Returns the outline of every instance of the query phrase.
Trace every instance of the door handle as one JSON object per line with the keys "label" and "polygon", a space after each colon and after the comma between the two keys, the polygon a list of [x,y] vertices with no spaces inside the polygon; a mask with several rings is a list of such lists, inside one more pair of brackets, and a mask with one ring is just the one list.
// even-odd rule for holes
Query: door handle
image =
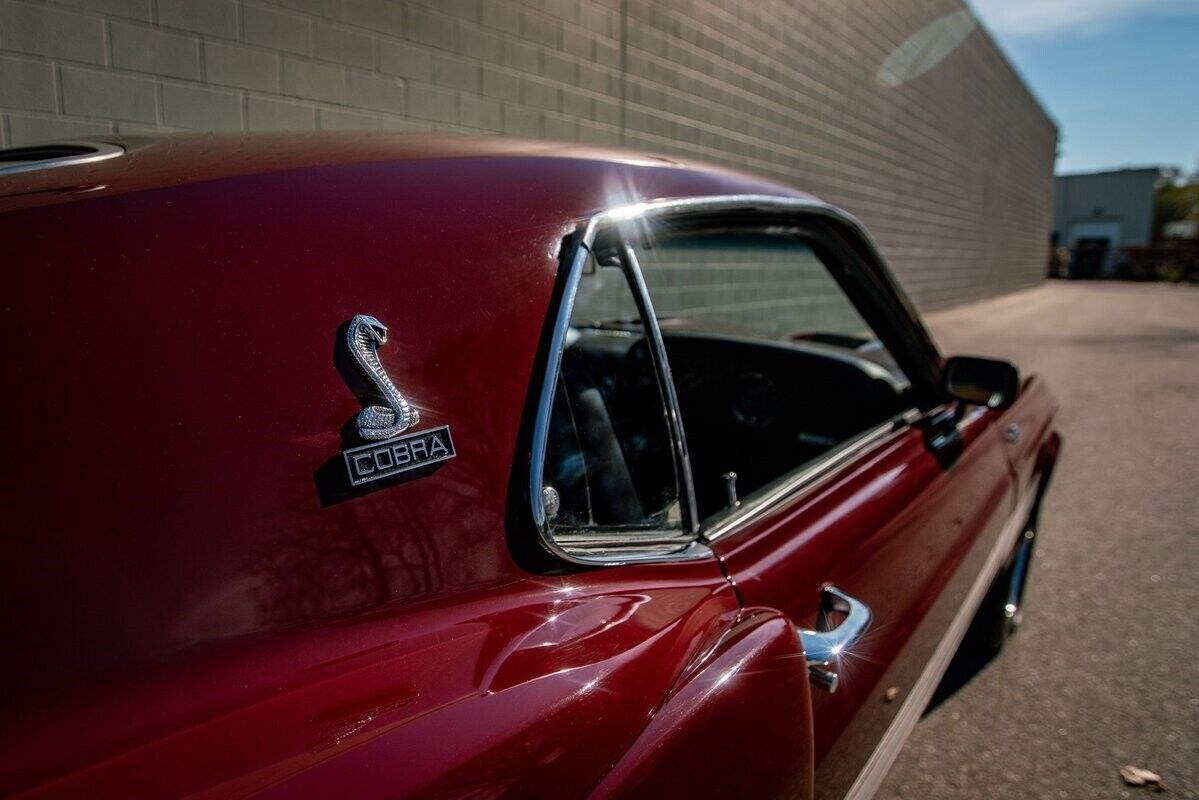
{"label": "door handle", "polygon": [[[830,692],[835,692],[839,684],[839,674],[835,669],[844,653],[862,637],[872,621],[872,613],[866,605],[830,585],[822,588],[820,609],[817,620],[817,630],[799,629],[799,635],[813,684]],[[847,615],[839,626],[831,627],[830,616],[833,612]]]}

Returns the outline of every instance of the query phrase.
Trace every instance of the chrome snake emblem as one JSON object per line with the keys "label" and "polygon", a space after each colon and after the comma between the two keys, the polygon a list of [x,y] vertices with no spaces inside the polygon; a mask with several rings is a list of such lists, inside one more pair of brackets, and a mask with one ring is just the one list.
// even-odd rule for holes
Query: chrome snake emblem
{"label": "chrome snake emblem", "polygon": [[418,410],[410,405],[391,380],[378,357],[378,348],[388,342],[388,328],[375,317],[361,314],[353,318],[347,329],[346,342],[350,356],[366,378],[372,383],[387,406],[374,405],[363,408],[356,417],[357,430],[360,437],[368,441],[378,441],[392,438],[419,422],[420,416]]}
{"label": "chrome snake emblem", "polygon": [[[377,350],[388,341],[388,328],[375,317],[361,314],[339,327],[335,337],[334,367],[364,407],[342,429],[343,448],[339,457],[344,471],[338,478],[324,466],[318,472],[317,482],[322,504],[339,502],[361,493],[430,475],[457,455],[449,424],[410,432],[420,420],[420,413],[399,391],[382,365]],[[355,434],[366,443],[350,446]],[[385,405],[371,404],[380,398]]]}

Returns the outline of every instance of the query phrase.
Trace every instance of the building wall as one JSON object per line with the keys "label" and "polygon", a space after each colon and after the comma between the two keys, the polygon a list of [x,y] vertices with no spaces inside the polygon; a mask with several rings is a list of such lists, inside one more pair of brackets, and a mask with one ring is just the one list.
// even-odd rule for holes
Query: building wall
{"label": "building wall", "polygon": [[1035,284],[1045,271],[1057,129],[960,0],[439,0],[429,3],[357,0],[0,0],[0,143],[9,146],[91,134],[204,129],[349,129],[487,132],[640,148],[737,167],[802,187],[859,215],[873,231],[905,286],[925,310]]}
{"label": "building wall", "polygon": [[1059,176],[1056,180],[1055,195],[1054,230],[1061,244],[1071,246],[1077,234],[1088,235],[1106,228],[1119,231],[1119,238],[1111,243],[1113,248],[1123,245],[1146,245],[1150,243],[1156,184],[1162,174],[1158,167]]}

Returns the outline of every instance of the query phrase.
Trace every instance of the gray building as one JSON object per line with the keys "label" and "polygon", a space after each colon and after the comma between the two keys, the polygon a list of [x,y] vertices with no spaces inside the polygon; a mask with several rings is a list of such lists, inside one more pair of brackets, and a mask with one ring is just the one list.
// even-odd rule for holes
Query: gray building
{"label": "gray building", "polygon": [[1109,273],[1116,264],[1120,247],[1149,245],[1152,237],[1152,224],[1156,186],[1162,174],[1157,166],[1057,176],[1055,190],[1053,236],[1056,243],[1071,250],[1070,274],[1074,277],[1096,277]]}
{"label": "gray building", "polygon": [[749,170],[799,186],[853,211],[867,223],[918,304],[929,309],[1016,289],[1039,281],[1045,272],[1057,132],[1054,124],[961,0],[436,0],[0,0],[0,146],[103,134],[206,129],[345,129],[486,132],[637,148]]}

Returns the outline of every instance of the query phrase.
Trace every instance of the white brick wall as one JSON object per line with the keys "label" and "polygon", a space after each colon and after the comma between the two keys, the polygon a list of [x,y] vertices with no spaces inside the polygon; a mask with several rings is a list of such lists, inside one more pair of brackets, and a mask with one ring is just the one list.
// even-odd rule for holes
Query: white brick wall
{"label": "white brick wall", "polygon": [[878,67],[906,36],[940,16],[963,8],[959,0],[312,0],[0,0],[0,146],[103,133],[201,129],[348,129],[491,132],[637,147],[739,167],[808,189],[859,214],[872,229],[917,302],[929,309],[1028,285],[1041,277],[1046,256],[1056,129],[984,32],[975,31],[942,65],[905,84],[890,87],[876,78]]}

